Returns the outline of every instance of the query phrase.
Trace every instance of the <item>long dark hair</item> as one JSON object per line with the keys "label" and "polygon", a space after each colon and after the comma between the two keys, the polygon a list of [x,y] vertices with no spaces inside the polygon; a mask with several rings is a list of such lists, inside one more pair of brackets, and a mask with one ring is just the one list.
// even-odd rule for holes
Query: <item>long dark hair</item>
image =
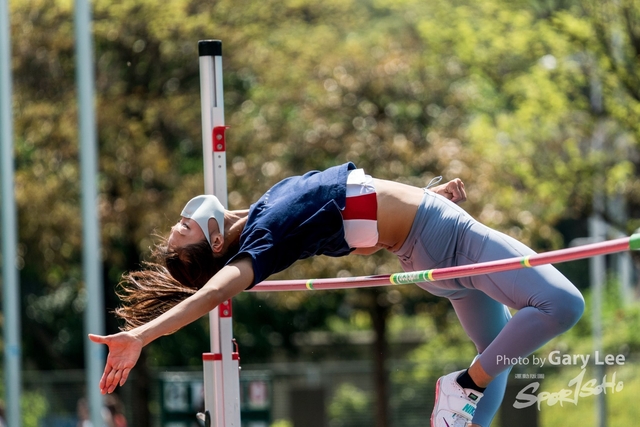
{"label": "long dark hair", "polygon": [[129,330],[142,325],[156,318],[196,292],[227,263],[230,258],[238,252],[238,243],[233,244],[222,256],[215,256],[206,240],[193,244],[173,249],[169,248],[165,239],[152,251],[152,261],[143,262],[143,270],[127,272],[123,275],[118,287],[117,294],[121,301],[121,306],[114,311],[116,316],[124,320],[123,330]]}

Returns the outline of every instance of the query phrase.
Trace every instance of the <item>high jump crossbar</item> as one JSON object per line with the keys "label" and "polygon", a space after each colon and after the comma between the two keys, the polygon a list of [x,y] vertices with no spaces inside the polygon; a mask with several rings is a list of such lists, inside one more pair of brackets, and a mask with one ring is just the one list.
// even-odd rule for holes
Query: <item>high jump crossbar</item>
{"label": "high jump crossbar", "polygon": [[458,278],[495,273],[550,264],[560,263],[614,253],[640,249],[640,232],[627,237],[525,256],[459,266],[385,275],[299,280],[277,280],[263,281],[248,291],[257,292],[290,291],[311,290],[330,290],[374,287],[390,285],[411,284],[417,283]]}

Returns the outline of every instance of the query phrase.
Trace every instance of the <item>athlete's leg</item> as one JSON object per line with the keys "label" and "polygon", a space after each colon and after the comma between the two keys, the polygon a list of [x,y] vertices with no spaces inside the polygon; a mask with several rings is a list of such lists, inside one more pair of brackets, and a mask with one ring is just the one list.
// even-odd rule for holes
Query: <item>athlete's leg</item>
{"label": "athlete's leg", "polygon": [[[402,248],[396,253],[405,271],[414,271],[440,267],[448,267],[455,263],[461,223],[463,227],[468,222],[473,220],[458,207],[439,197],[426,192],[424,203],[416,215],[413,227]],[[511,317],[507,308],[480,291],[466,288],[454,279],[432,283],[422,283],[417,285],[433,294],[450,299],[460,318],[463,327],[477,347],[478,352],[482,352],[495,338]],[[473,422],[483,427],[488,426],[497,412],[504,394],[508,372],[504,371],[484,392],[485,394],[480,400],[474,414]],[[477,245],[476,253],[480,252],[484,242],[480,239],[473,243]],[[432,426],[446,425],[447,420],[444,425],[432,415]]]}
{"label": "athlete's leg", "polygon": [[[575,324],[584,310],[584,301],[576,288],[552,266],[547,265],[530,269],[518,270],[446,281],[419,284],[433,294],[453,299],[463,289],[480,291],[491,299],[519,310],[514,316],[485,348],[468,372],[476,386],[486,387],[500,374],[508,371],[511,365],[499,363],[499,355],[510,359],[527,356],[554,337],[565,331]],[[396,253],[406,272],[517,257],[532,254],[532,250],[514,239],[478,223],[459,207],[443,198],[426,193],[423,205],[416,215],[413,227],[402,248]],[[449,419],[455,421],[467,415],[445,407],[442,412],[453,414]],[[445,383],[453,393],[458,393],[449,374]],[[481,330],[482,323],[475,329],[468,328],[467,333]],[[478,371],[482,373],[481,381],[474,375]],[[464,321],[468,327],[472,321]]]}
{"label": "athlete's leg", "polygon": [[478,402],[476,411],[473,417],[472,424],[482,427],[489,427],[493,419],[497,413],[503,400],[509,374],[512,369],[509,368],[496,376],[486,388],[483,398]]}
{"label": "athlete's leg", "polygon": [[[520,310],[504,325],[484,349],[479,348],[482,353],[467,372],[445,375],[438,380],[436,403],[431,417],[432,427],[444,427],[469,422],[483,427],[489,423],[499,406],[502,396],[493,395],[498,384],[503,391],[511,364],[503,362],[527,356],[554,337],[567,330],[577,322],[584,308],[584,300],[575,287],[551,265],[542,267],[478,276],[439,283],[432,283],[421,285],[427,289],[453,292],[447,296],[454,301],[461,322],[475,343],[488,339],[486,330],[491,331],[497,317],[489,316],[487,324],[483,321],[483,308],[490,299],[496,304],[501,303]],[[532,253],[530,249],[513,239],[476,223],[464,231],[456,246],[456,264],[461,264],[517,257]],[[478,400],[478,392],[482,392],[485,387],[484,393],[488,393],[490,407],[485,407],[485,396]],[[465,291],[453,291],[455,285],[445,282],[455,282],[464,287]],[[455,300],[457,295],[467,296],[459,300]],[[475,289],[479,294],[470,292]]]}
{"label": "athlete's leg", "polygon": [[[483,352],[478,361],[488,376],[495,377],[510,366],[502,361],[528,356],[550,340],[571,328],[579,319],[584,309],[584,300],[580,293],[567,278],[551,265],[537,267],[461,279],[461,283],[466,287],[472,287],[484,293],[490,297],[518,311]],[[479,258],[473,262],[480,262],[526,255],[534,253],[529,248],[512,238],[496,231],[491,230],[485,242]]]}
{"label": "athlete's leg", "polygon": [[[479,291],[473,290],[464,290],[452,297],[451,302],[466,333],[471,338],[480,354],[488,347],[508,322],[511,317],[510,313],[506,306],[496,301]],[[498,375],[487,387],[482,398],[478,403],[473,419],[473,424],[483,427],[489,427],[499,408],[504,395],[509,368]]]}

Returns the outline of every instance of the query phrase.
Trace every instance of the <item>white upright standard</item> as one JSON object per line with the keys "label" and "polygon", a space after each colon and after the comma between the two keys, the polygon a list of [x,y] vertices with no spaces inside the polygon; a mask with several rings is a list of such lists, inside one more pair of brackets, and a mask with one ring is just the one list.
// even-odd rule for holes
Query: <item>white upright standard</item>
{"label": "white upright standard", "polygon": [[[206,427],[240,427],[240,402],[239,359],[232,332],[232,307],[230,299],[212,311],[210,317],[211,353],[203,353],[205,408],[204,416]],[[200,73],[203,152],[205,194],[213,194],[227,207],[226,154],[223,94],[222,61],[222,43],[218,40],[203,40],[198,43]]]}

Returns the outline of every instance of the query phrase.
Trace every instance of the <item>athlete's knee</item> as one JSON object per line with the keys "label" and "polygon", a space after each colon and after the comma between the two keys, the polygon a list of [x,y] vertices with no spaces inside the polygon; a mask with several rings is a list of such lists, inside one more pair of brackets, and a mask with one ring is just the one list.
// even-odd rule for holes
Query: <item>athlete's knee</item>
{"label": "athlete's knee", "polygon": [[573,292],[566,292],[559,298],[555,301],[553,313],[553,318],[557,328],[558,334],[567,331],[577,323],[583,314],[585,307],[585,302],[581,293],[574,288]]}

